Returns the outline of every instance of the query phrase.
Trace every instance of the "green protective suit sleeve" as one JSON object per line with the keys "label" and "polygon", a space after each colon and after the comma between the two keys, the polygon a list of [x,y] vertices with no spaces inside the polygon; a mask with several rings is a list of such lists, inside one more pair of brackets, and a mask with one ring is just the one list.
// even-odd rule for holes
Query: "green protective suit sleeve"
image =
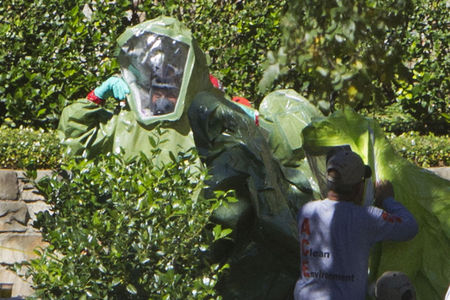
{"label": "green protective suit sleeve", "polygon": [[416,219],[419,225],[419,234],[409,242],[386,242],[376,245],[370,260],[370,274],[371,280],[375,280],[385,271],[401,271],[407,274],[414,284],[418,300],[443,299],[449,283],[450,273],[450,257],[448,253],[450,246],[450,182],[426,170],[414,165],[398,155],[385,137],[381,128],[374,120],[362,117],[349,109],[343,111],[339,111],[326,118],[314,121],[302,131],[305,151],[313,156],[324,152],[327,148],[336,146],[349,145],[353,151],[357,152],[372,169],[374,179],[391,181],[394,187],[395,199],[406,206]]}
{"label": "green protective suit sleeve", "polygon": [[63,144],[67,147],[67,154],[72,155],[82,155],[86,157],[92,157],[100,153],[106,153],[112,150],[112,139],[110,139],[114,132],[113,113],[108,111],[94,103],[86,99],[79,99],[64,109],[60,118],[58,129],[58,135]]}
{"label": "green protective suit sleeve", "polygon": [[299,275],[299,248],[296,224],[296,206],[286,198],[287,182],[283,181],[279,166],[273,158],[272,152],[260,130],[238,105],[206,91],[196,96],[189,110],[190,122],[199,154],[210,170],[213,179],[210,185],[212,189],[235,189],[239,202],[218,210],[214,217],[216,222],[235,228],[234,246],[226,252],[231,253],[230,274],[222,283],[224,299],[283,299],[293,294],[293,286]]}
{"label": "green protective suit sleeve", "polygon": [[[140,124],[137,120],[134,113],[125,107],[113,113],[85,99],[80,99],[65,108],[61,116],[58,128],[58,134],[63,145],[67,146],[66,155],[78,155],[88,158],[92,158],[99,154],[106,154],[110,152],[120,153],[122,150],[126,158],[132,158],[137,156],[142,152],[157,164],[169,161],[171,153],[176,154],[180,152],[185,152],[195,146],[191,131],[188,123],[187,116],[182,118],[177,122],[168,122],[163,124],[157,129],[157,124],[147,125]],[[201,167],[200,160],[196,167]],[[157,143],[162,140],[162,144]]]}

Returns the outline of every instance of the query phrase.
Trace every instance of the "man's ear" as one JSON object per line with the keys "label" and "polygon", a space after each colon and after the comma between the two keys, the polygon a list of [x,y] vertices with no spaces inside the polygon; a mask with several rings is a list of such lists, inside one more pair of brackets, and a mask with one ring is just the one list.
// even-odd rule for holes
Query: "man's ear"
{"label": "man's ear", "polygon": [[335,169],[329,169],[331,170],[327,171],[327,180],[332,182],[336,182],[339,181],[340,177],[339,171],[338,173]]}

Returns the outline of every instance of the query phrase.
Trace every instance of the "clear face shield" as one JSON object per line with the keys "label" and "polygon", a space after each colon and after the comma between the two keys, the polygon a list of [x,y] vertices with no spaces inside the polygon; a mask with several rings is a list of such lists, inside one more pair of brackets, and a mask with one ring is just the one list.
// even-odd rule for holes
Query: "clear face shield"
{"label": "clear face shield", "polygon": [[189,50],[189,46],[185,43],[174,40],[169,37],[149,32],[143,32],[135,35],[131,38],[121,47],[118,59],[122,70],[123,77],[129,86],[134,102],[134,109],[141,119],[147,119],[157,116],[161,116],[173,113],[177,105],[181,87],[187,58]]}

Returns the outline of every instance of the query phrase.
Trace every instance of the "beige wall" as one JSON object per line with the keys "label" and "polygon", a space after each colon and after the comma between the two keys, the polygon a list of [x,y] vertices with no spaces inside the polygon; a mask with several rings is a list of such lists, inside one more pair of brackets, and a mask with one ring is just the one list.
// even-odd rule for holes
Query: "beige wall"
{"label": "beige wall", "polygon": [[[31,224],[35,219],[36,212],[49,209],[43,197],[35,193],[31,184],[26,182],[25,177],[23,172],[14,170],[0,170],[0,283],[13,283],[12,292],[12,297],[25,297],[30,295],[33,291],[28,283],[7,268],[17,262],[21,262],[34,257],[33,250],[39,246],[44,246],[40,233],[32,228]],[[38,171],[38,178],[50,174],[50,171]]]}

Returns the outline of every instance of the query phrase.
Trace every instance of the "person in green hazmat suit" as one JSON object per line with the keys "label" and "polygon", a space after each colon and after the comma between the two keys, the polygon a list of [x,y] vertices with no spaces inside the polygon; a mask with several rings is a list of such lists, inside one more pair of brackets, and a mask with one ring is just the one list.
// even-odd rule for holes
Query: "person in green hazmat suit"
{"label": "person in green hazmat suit", "polygon": [[[287,180],[281,167],[266,139],[266,135],[240,105],[226,99],[223,93],[212,86],[204,54],[200,49],[187,28],[177,20],[167,17],[160,17],[127,29],[118,39],[121,76],[109,78],[85,98],[77,100],[63,110],[58,130],[62,143],[67,146],[67,154],[91,158],[111,152],[122,152],[128,159],[142,154],[150,156],[154,147],[160,147],[159,156],[150,158],[157,164],[167,162],[172,154],[176,155],[195,147],[201,159],[197,167],[207,167],[211,176],[205,196],[213,190],[235,190],[238,201],[217,209],[213,217],[214,222],[233,229],[232,239],[220,241],[212,247],[210,257],[214,262],[227,263],[231,266],[228,271],[219,281],[217,288],[224,299],[290,299],[299,273],[299,248],[295,216],[301,204],[313,198],[308,181],[300,178],[299,173],[290,177],[297,180]],[[126,104],[114,112],[106,110],[102,105],[109,96],[126,100]],[[160,145],[154,140],[165,140]]]}

